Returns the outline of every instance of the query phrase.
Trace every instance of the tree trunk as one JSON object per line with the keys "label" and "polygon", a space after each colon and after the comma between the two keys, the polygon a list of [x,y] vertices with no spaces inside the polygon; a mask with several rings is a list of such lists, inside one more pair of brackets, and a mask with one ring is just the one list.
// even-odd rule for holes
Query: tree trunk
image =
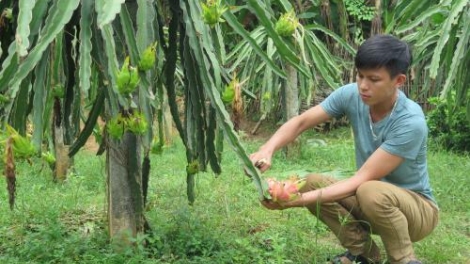
{"label": "tree trunk", "polygon": [[64,128],[62,120],[62,115],[60,99],[55,97],[54,108],[53,134],[54,148],[56,160],[53,173],[53,177],[54,181],[62,182],[66,180],[68,170],[70,166],[70,158],[68,154],[69,150],[69,146],[64,144]]}
{"label": "tree trunk", "polygon": [[166,91],[164,91],[163,94],[162,98],[163,102],[161,106],[163,115],[162,118],[162,123],[164,139],[164,143],[167,145],[172,145],[173,141],[173,137],[177,134],[177,132],[173,125],[173,118],[171,114],[170,107],[168,101],[168,97]]}
{"label": "tree trunk", "polygon": [[107,164],[107,187],[109,231],[111,239],[121,244],[131,244],[131,238],[144,231],[144,224],[145,222],[143,213],[144,209],[142,185],[141,146],[140,138],[132,133],[126,131],[120,141],[108,139]]}
{"label": "tree trunk", "polygon": [[379,34],[381,34],[383,30],[382,28],[383,26],[382,25],[383,23],[381,18],[382,16],[381,3],[383,2],[380,0],[375,0],[375,15],[373,19],[372,20],[371,32],[371,36]]}
{"label": "tree trunk", "polygon": [[[297,72],[295,68],[291,64],[287,63],[286,68],[287,77],[286,84],[284,90],[284,104],[285,122],[292,118],[299,114],[299,100],[298,79]],[[296,157],[300,155],[300,144],[298,139],[293,142],[284,148],[285,153],[287,158],[292,158]]]}

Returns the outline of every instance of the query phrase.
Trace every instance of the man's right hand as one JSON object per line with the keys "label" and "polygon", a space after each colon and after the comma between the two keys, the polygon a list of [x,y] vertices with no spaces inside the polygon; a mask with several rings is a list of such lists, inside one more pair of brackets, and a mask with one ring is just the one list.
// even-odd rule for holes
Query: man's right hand
{"label": "man's right hand", "polygon": [[272,154],[266,151],[260,150],[259,151],[254,153],[250,155],[250,159],[254,165],[256,167],[262,172],[266,171],[267,170],[271,167],[271,158]]}

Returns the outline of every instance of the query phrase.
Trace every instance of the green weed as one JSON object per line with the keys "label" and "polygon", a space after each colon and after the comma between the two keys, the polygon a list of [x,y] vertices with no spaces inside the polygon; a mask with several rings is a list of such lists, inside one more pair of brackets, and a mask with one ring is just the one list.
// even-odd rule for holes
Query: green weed
{"label": "green weed", "polygon": [[[183,145],[178,142],[165,148],[162,155],[153,155],[150,161],[152,166],[146,216],[152,228],[152,233],[136,237],[136,247],[116,251],[108,240],[106,213],[105,159],[84,151],[76,155],[74,169],[65,183],[53,183],[50,172],[39,160],[33,161],[33,165],[23,164],[18,166],[17,208],[11,212],[8,207],[6,188],[0,188],[0,204],[3,209],[0,214],[0,263],[324,263],[327,257],[343,251],[326,227],[306,210],[296,209],[281,211],[270,211],[263,208],[258,201],[255,186],[243,173],[242,165],[228,145],[223,153],[222,174],[217,176],[210,172],[199,172],[196,177],[196,200],[193,206],[188,205],[186,194],[185,172],[186,160]],[[466,195],[470,190],[468,179],[470,161],[467,156],[457,155],[434,148],[429,154],[429,168],[434,191],[441,209],[440,224],[431,236],[415,244],[416,255],[427,263],[466,263],[470,257],[470,204]],[[272,169],[264,176],[285,177],[294,174],[303,175],[310,172],[322,172],[341,177],[348,177],[355,170],[353,145],[350,129],[341,129],[328,134],[308,133],[304,136],[300,158],[296,160],[286,160],[280,152],[275,155]],[[249,152],[256,150],[263,141],[246,139],[245,144]]]}

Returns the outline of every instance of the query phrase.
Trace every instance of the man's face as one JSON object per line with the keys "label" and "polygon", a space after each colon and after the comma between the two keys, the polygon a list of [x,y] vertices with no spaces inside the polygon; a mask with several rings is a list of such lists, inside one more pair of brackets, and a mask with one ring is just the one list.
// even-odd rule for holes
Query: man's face
{"label": "man's face", "polygon": [[403,84],[407,77],[403,74],[400,74],[393,78],[392,78],[387,70],[383,67],[376,69],[358,69],[356,79],[358,86],[360,95],[362,100],[366,105],[373,106],[389,101],[393,101],[395,97],[396,88]]}

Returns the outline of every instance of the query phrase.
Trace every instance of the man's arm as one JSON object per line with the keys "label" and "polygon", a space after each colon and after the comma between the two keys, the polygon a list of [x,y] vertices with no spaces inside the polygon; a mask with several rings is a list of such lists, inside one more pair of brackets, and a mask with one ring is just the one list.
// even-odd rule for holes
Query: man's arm
{"label": "man's arm", "polygon": [[258,164],[261,171],[265,171],[270,167],[272,155],[279,149],[285,146],[296,139],[301,133],[307,129],[315,127],[315,126],[324,122],[331,117],[323,110],[323,109],[319,104],[306,111],[300,115],[292,118],[278,129],[275,134],[256,152],[249,156],[253,163],[263,160],[263,162]]}
{"label": "man's arm", "polygon": [[264,202],[265,206],[270,209],[283,209],[291,207],[302,207],[308,204],[319,202],[321,203],[337,201],[350,196],[354,195],[357,189],[362,183],[373,180],[378,180],[389,174],[403,162],[403,158],[389,153],[380,148],[375,151],[359,170],[350,178],[338,182],[332,185],[319,189],[304,193],[296,200],[282,204],[275,203],[268,201]]}

